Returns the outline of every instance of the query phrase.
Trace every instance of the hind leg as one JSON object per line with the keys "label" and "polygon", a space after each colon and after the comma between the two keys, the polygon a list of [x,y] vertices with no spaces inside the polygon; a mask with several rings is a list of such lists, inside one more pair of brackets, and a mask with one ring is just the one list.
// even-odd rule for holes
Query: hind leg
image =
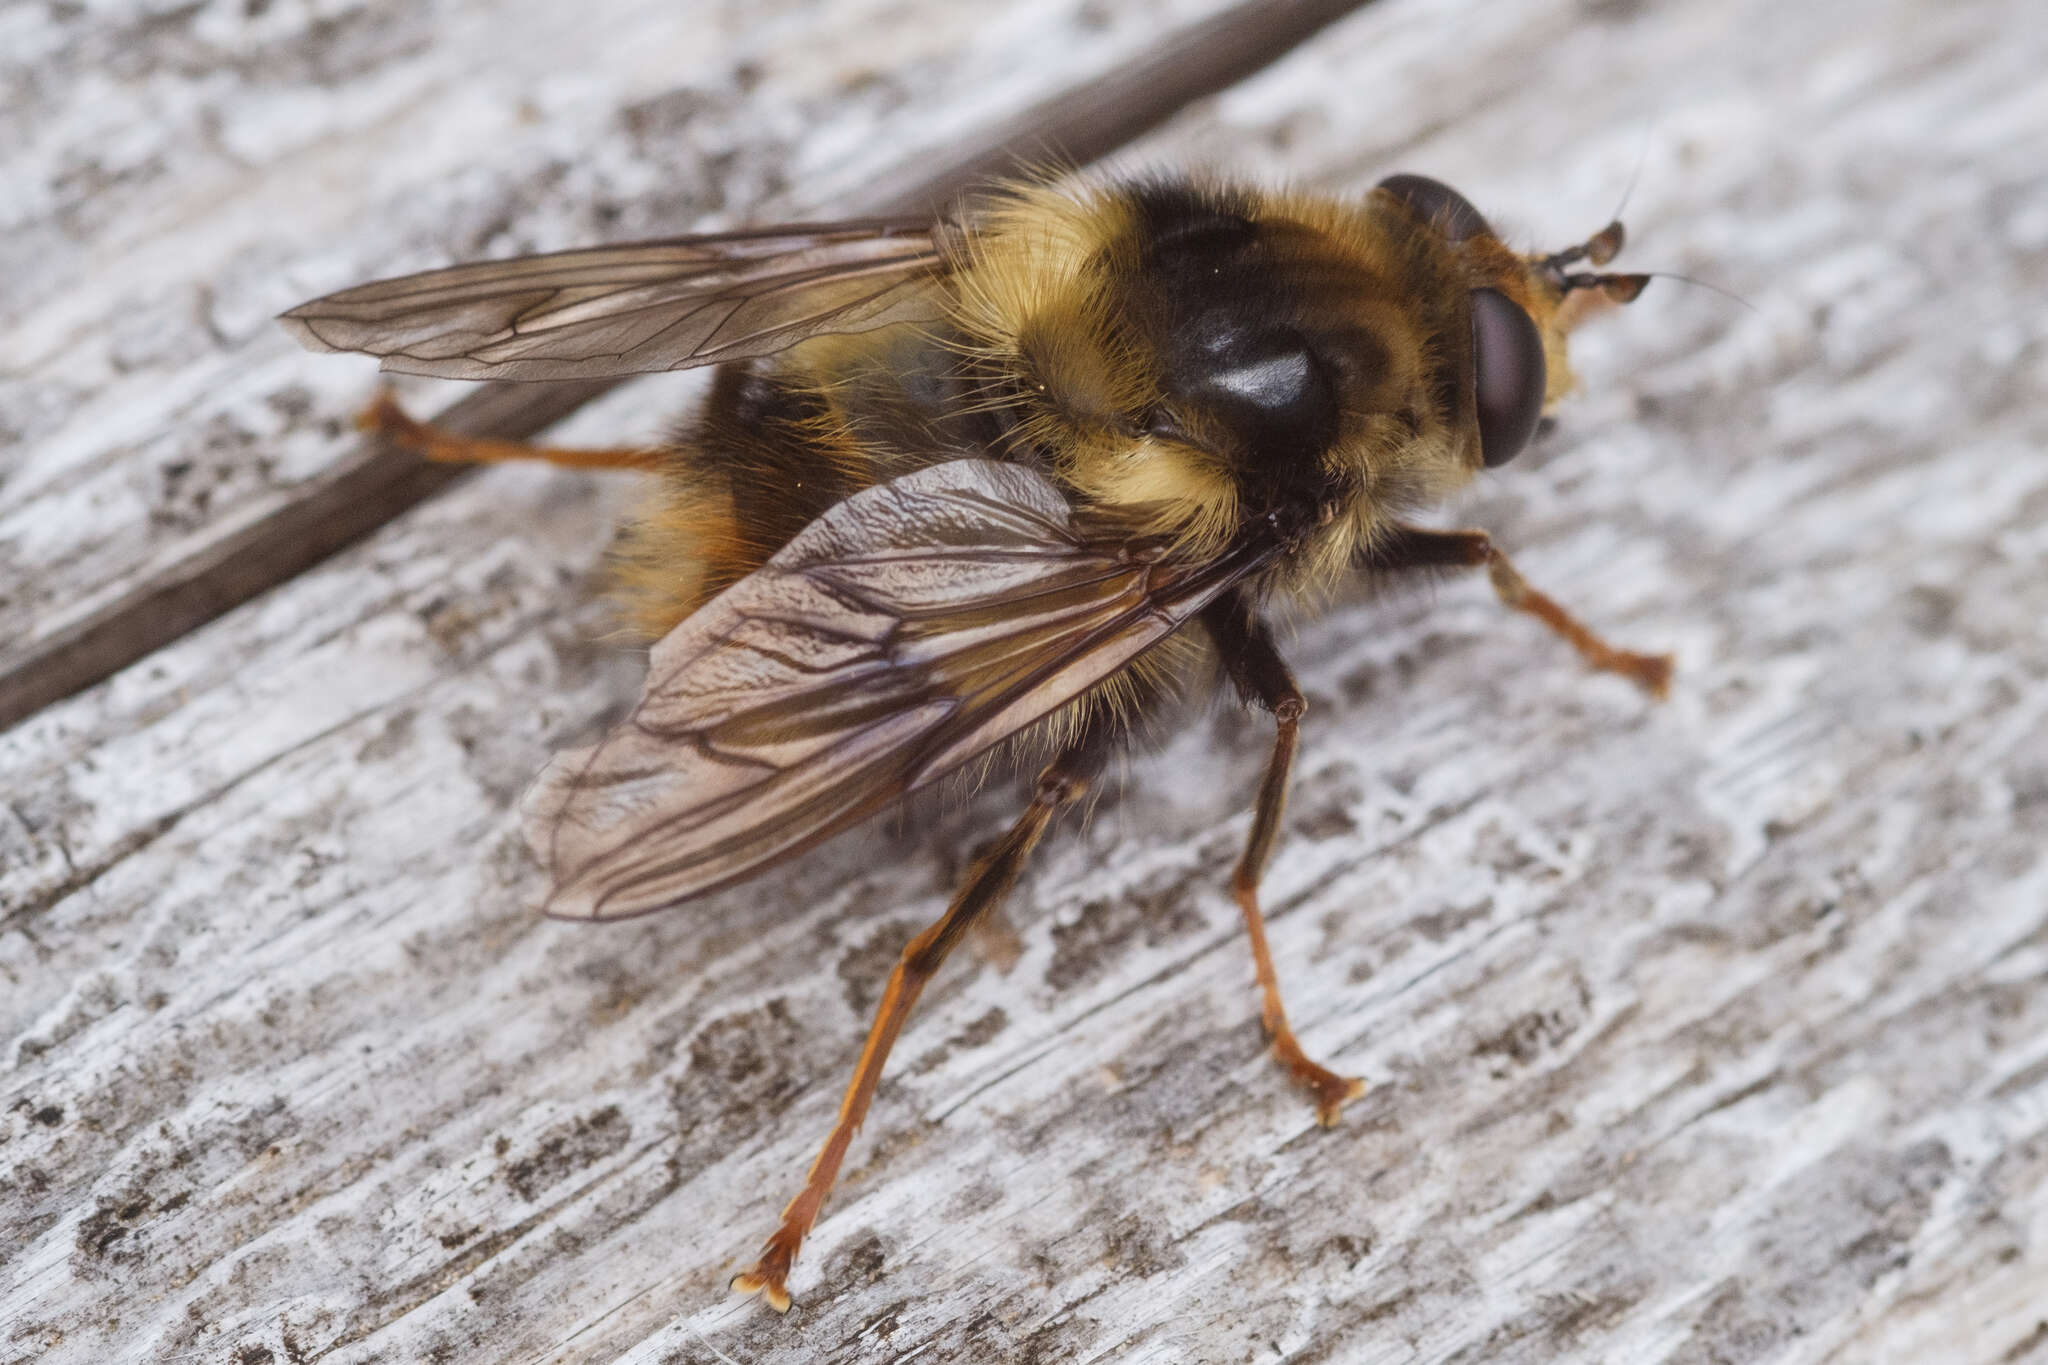
{"label": "hind leg", "polygon": [[787,1279],[800,1246],[816,1220],[854,1136],[864,1120],[883,1067],[910,1010],[955,943],[1005,897],[1055,816],[1081,798],[1108,756],[1117,734],[1112,726],[1095,726],[1041,772],[1028,810],[972,868],[943,915],[907,944],[888,982],[832,1132],[810,1168],[802,1188],[783,1210],[782,1220],[753,1267],[733,1278],[731,1288],[742,1294],[760,1293],[778,1313],[790,1308]]}
{"label": "hind leg", "polygon": [[486,463],[516,460],[538,460],[573,468],[651,470],[660,466],[662,451],[652,448],[581,449],[534,445],[523,442],[464,435],[416,421],[407,414],[386,389],[356,418],[356,425],[399,448],[437,462]]}

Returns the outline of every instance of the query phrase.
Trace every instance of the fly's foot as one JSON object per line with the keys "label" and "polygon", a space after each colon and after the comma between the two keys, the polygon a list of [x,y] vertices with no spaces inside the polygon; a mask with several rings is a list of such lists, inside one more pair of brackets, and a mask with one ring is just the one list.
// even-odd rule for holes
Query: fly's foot
{"label": "fly's foot", "polygon": [[1315,1101],[1317,1120],[1321,1127],[1334,1127],[1339,1120],[1341,1107],[1347,1102],[1364,1094],[1367,1087],[1362,1079],[1341,1076],[1304,1058],[1301,1065],[1289,1065],[1288,1070],[1295,1080],[1309,1090]]}
{"label": "fly's foot", "polygon": [[1342,1105],[1366,1092],[1366,1085],[1362,1079],[1342,1076],[1308,1058],[1301,1050],[1290,1029],[1274,1029],[1274,1051],[1276,1058],[1292,1078],[1310,1092],[1315,1101],[1318,1124],[1324,1127],[1332,1127],[1337,1123]]}
{"label": "fly's foot", "polygon": [[770,1240],[762,1256],[751,1269],[733,1277],[730,1283],[731,1290],[744,1295],[760,1294],[763,1300],[778,1313],[786,1313],[793,1303],[785,1282],[794,1260],[795,1245],[785,1243],[779,1230]]}
{"label": "fly's foot", "polygon": [[397,447],[430,458],[435,458],[433,432],[407,414],[389,388],[380,388],[375,398],[357,414],[354,425],[361,431],[379,437]]}

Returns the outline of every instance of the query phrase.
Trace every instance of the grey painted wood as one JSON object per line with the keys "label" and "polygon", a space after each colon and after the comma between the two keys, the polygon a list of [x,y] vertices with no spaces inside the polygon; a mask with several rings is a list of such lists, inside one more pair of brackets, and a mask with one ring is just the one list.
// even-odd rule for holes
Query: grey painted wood
{"label": "grey painted wood", "polygon": [[[2045,43],[2026,5],[1427,5],[1388,0],[1133,152],[1356,187],[1397,166],[1439,173],[1533,242],[1599,227],[1635,171],[1628,264],[1693,272],[1749,302],[1665,282],[1581,338],[1583,392],[1556,435],[1448,516],[1492,529],[1533,579],[1630,644],[1675,647],[1682,671],[1665,706],[1593,677],[1474,583],[1335,609],[1293,638],[1311,704],[1296,799],[1269,881],[1276,955],[1304,1043],[1373,1086],[1324,1132],[1263,1055],[1249,966],[1225,889],[1267,733],[1231,709],[1195,720],[1042,857],[1009,911],[1022,950],[956,960],[924,1001],[796,1277],[789,1319],[725,1296],[822,1137],[888,962],[1018,797],[1010,790],[843,840],[690,913],[608,927],[545,923],[511,803],[551,748],[588,737],[637,688],[634,661],[604,645],[595,570],[625,486],[537,470],[492,470],[315,572],[0,737],[0,1360],[2022,1361],[2048,1356],[2048,619]],[[316,36],[297,7],[133,22],[11,14],[8,50],[94,74],[76,94],[37,77],[6,182],[40,192],[6,246],[9,629],[144,563],[165,519],[250,515],[272,479],[319,467],[368,370],[292,352],[264,321],[278,305],[365,272],[672,227],[704,213],[830,204],[935,124],[1038,94],[1083,51],[1104,64],[1189,7],[1007,10],[990,33],[940,5],[819,8],[629,9],[523,41],[489,10],[363,10]],[[555,434],[595,442],[656,431],[688,383],[627,388]]]}

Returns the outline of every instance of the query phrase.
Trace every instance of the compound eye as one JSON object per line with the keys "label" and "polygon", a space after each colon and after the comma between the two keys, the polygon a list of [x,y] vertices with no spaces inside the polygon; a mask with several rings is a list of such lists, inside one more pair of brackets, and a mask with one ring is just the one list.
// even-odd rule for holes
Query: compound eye
{"label": "compound eye", "polygon": [[1425,176],[1403,173],[1388,177],[1379,182],[1378,188],[1391,193],[1423,221],[1439,229],[1449,243],[1457,243],[1477,235],[1493,235],[1490,225],[1462,195],[1441,182]]}
{"label": "compound eye", "polygon": [[1484,464],[1494,468],[1509,462],[1530,442],[1540,418],[1547,385],[1547,367],[1540,333],[1530,315],[1500,292],[1484,287],[1471,293],[1477,416]]}

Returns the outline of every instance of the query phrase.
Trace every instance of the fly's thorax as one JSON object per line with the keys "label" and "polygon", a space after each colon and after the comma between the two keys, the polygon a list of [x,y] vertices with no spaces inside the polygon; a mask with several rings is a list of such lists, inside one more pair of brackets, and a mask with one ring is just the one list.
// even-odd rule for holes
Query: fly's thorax
{"label": "fly's thorax", "polygon": [[783,356],[778,379],[812,396],[816,416],[807,437],[812,443],[835,452],[837,460],[857,462],[866,472],[861,487],[948,460],[994,454],[986,409],[959,365],[960,340],[944,325],[937,327],[894,327],[811,338]]}
{"label": "fly's thorax", "polygon": [[1008,405],[1015,441],[1057,474],[1082,499],[1112,510],[1143,509],[1131,518],[1145,533],[1181,535],[1209,547],[1226,541],[1238,522],[1238,491],[1227,465],[1208,451],[1148,432],[1145,418],[1160,402],[1158,359],[1129,318],[1120,284],[1142,268],[1140,222],[1132,196],[1117,188],[1026,186],[1014,188],[982,214],[955,276],[955,321],[966,342],[965,361],[991,403]]}
{"label": "fly's thorax", "polygon": [[1174,535],[1195,551],[1213,551],[1275,511],[1314,530],[1309,558],[1335,561],[1393,511],[1440,497],[1469,479],[1480,463],[1469,417],[1470,360],[1461,262],[1427,228],[1388,204],[1252,191],[1180,180],[1081,191],[1023,190],[983,219],[956,283],[956,321],[988,389],[1015,405],[1018,431],[1083,499],[1129,514],[1150,533]]}

